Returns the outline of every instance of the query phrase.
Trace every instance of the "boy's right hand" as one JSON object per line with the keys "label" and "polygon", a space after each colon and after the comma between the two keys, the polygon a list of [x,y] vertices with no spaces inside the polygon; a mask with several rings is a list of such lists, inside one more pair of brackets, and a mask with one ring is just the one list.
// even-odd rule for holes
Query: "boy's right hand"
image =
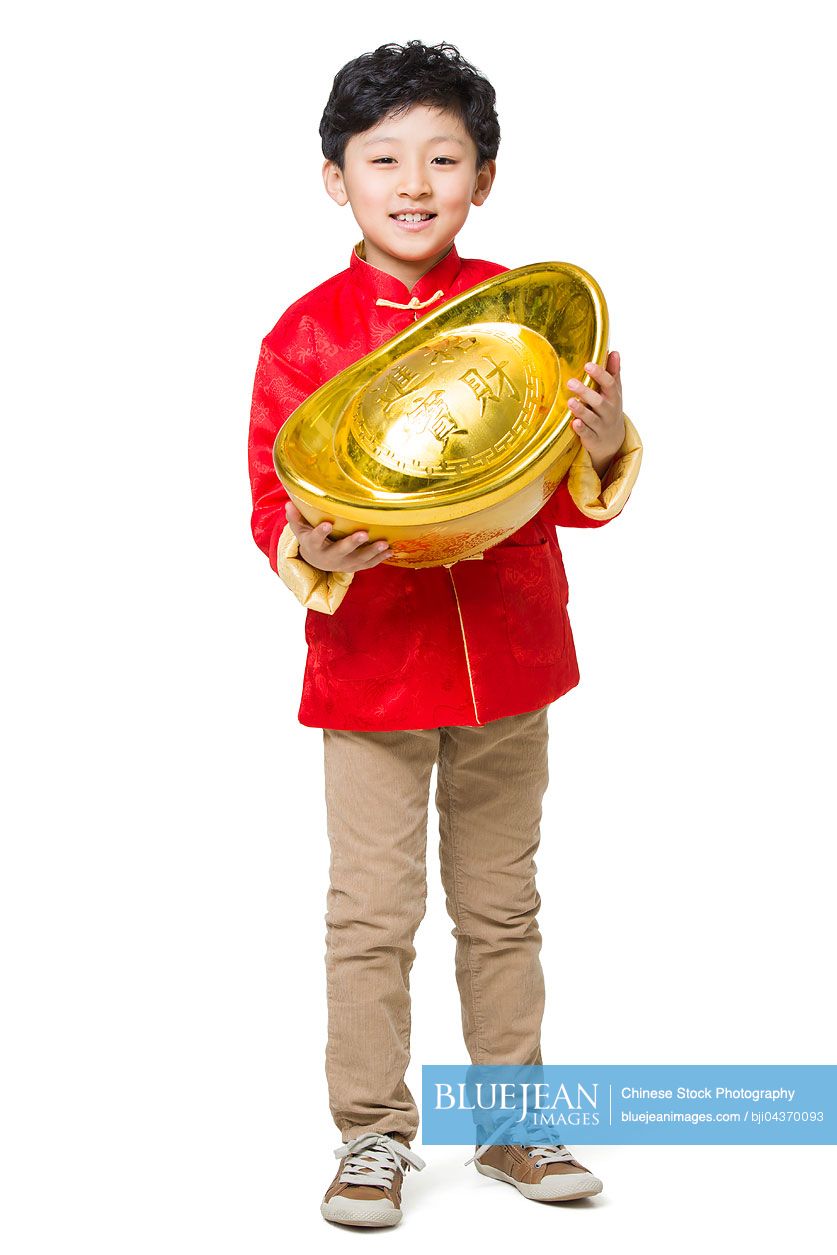
{"label": "boy's right hand", "polygon": [[353,572],[372,568],[393,555],[386,541],[368,542],[368,532],[357,531],[344,538],[332,542],[328,538],[334,523],[325,521],[315,527],[311,526],[291,501],[286,504],[286,519],[299,543],[299,550],[306,563],[320,570]]}

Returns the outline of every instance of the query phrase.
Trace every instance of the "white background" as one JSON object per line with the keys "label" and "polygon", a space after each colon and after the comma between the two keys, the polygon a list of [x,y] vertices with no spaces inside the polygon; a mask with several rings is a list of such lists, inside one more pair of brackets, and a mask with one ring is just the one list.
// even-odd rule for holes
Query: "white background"
{"label": "white background", "polygon": [[[418,7],[174,3],[30,5],[3,38],[5,210],[3,443],[5,810],[2,889],[4,1226],[7,1252],[275,1252],[289,1220],[325,1247],[344,1239],[318,1215],[340,1138],[329,1116],[324,1072],[326,839],[320,732],[297,723],[304,660],[303,613],[251,540],[245,440],[259,342],[291,301],[346,265],[359,228],[322,190],[318,124],[336,70],[384,41],[451,41],[495,84],[502,134],[495,188],[456,240],[459,253],[515,266],[552,258],[580,263],[602,283],[623,362],[624,402],[646,445],[641,475],[624,515],[603,530],[561,532],[582,684],[550,709],[550,775],[538,862],[547,991],[544,1052],[547,1063],[834,1063],[832,921],[834,290],[827,83],[832,69],[821,4],[758,4]],[[654,1252],[703,1251],[709,1242],[773,1251],[819,1246],[835,1165],[834,1148],[601,1147],[575,1149],[606,1185],[596,1202],[545,1209],[461,1166],[471,1149],[425,1147],[428,1168],[407,1178],[401,1249],[423,1250],[442,1235],[471,1244],[553,1240],[598,1253],[626,1241]],[[421,1062],[465,1062],[431,800],[428,914],[417,937],[411,1088],[419,1095]]]}

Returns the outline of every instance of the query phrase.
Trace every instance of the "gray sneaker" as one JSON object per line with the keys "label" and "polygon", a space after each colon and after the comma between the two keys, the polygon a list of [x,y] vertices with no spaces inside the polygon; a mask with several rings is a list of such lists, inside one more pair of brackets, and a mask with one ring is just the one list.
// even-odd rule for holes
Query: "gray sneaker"
{"label": "gray sneaker", "polygon": [[364,1227],[395,1226],[401,1219],[401,1190],[404,1172],[412,1166],[419,1170],[425,1167],[424,1161],[410,1148],[407,1138],[400,1134],[370,1132],[338,1147],[333,1154],[343,1161],[325,1195],[320,1209],[324,1219],[340,1224]]}

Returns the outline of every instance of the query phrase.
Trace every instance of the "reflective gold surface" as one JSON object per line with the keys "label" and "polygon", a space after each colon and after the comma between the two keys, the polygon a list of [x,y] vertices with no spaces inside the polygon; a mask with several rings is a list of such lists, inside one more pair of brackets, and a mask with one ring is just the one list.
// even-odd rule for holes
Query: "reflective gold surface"
{"label": "reflective gold surface", "polygon": [[273,445],[276,471],[293,501],[311,524],[333,520],[332,539],[363,528],[371,540],[388,539],[394,551],[389,565],[424,567],[473,557],[517,530],[541,508],[568,470],[579,448],[565,383],[573,376],[594,387],[584,368],[589,360],[604,365],[607,357],[607,310],[600,288],[587,272],[563,262],[533,264],[499,274],[444,304],[322,386],[289,417]]}

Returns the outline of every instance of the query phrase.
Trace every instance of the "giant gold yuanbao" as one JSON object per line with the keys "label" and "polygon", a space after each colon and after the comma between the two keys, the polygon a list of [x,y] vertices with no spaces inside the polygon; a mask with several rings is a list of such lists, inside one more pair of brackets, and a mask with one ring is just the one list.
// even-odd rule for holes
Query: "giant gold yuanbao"
{"label": "giant gold yuanbao", "polygon": [[595,388],[585,369],[586,362],[606,363],[608,320],[604,296],[592,276],[568,263],[544,262],[510,270],[489,279],[440,306],[319,388],[291,414],[277,435],[273,453],[277,473],[292,501],[311,525],[333,520],[332,540],[363,528],[371,541],[386,538],[394,551],[387,564],[408,567],[436,566],[474,556],[512,534],[539,511],[565,475],[580,446],[568,407],[567,381],[574,377]]}

